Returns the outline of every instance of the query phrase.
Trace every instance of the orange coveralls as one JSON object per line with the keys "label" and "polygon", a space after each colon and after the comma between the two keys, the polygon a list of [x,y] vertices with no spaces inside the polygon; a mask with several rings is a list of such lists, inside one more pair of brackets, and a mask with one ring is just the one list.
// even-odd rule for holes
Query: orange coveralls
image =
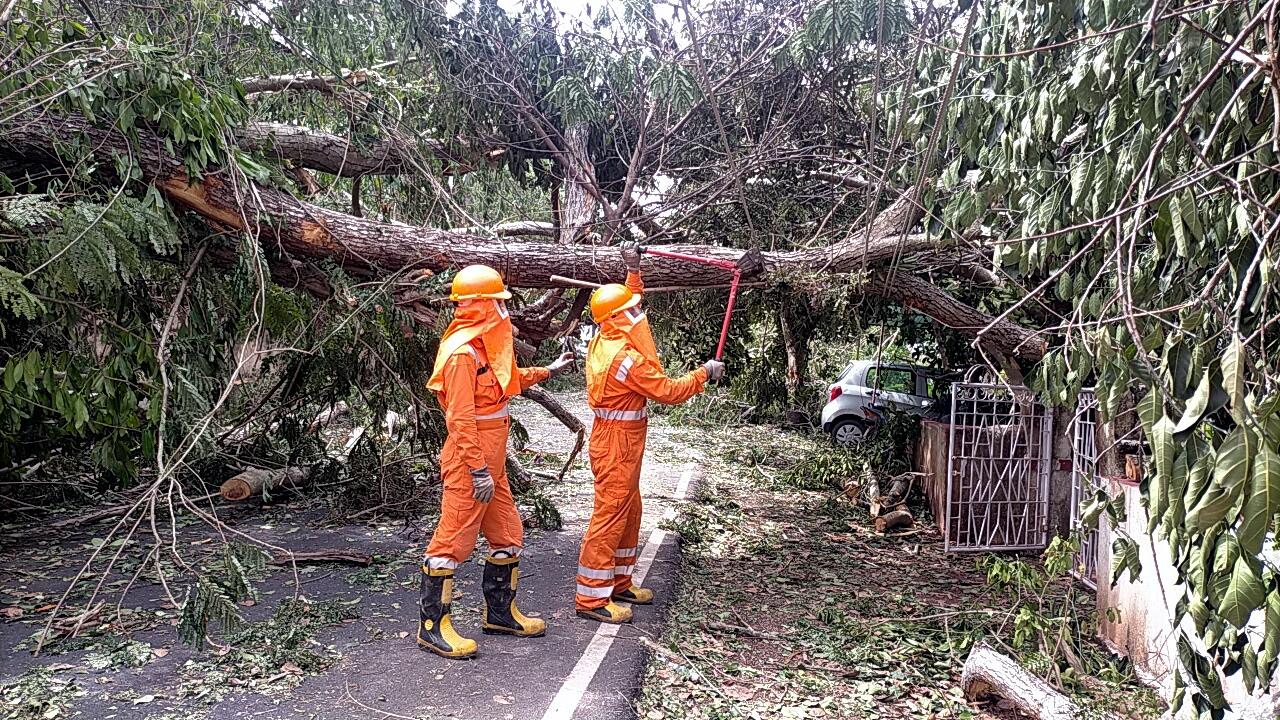
{"label": "orange coveralls", "polygon": [[[447,360],[443,371],[444,387],[437,395],[445,414],[447,435],[440,457],[443,492],[439,522],[425,553],[427,565],[432,568],[455,568],[470,556],[475,547],[478,532],[483,532],[492,553],[502,551],[518,556],[523,545],[523,526],[508,481],[505,464],[510,422],[507,404],[509,399],[492,371],[482,341],[476,339],[455,351]],[[488,504],[474,499],[471,472],[487,466],[494,480],[494,496]],[[549,378],[547,368],[518,368],[521,390]]]}
{"label": "orange coveralls", "polygon": [[[680,404],[702,391],[708,378],[704,367],[676,379],[667,378],[656,358],[648,358],[628,339],[618,352],[618,341],[623,340],[628,330],[611,325],[619,321],[610,319],[600,328],[603,339],[616,341],[593,345],[592,353],[617,352],[613,358],[589,356],[587,378],[589,398],[600,397],[600,402],[590,401],[595,416],[590,437],[589,456],[595,483],[595,504],[580,552],[575,601],[577,609],[588,610],[605,606],[613,595],[631,588],[642,514],[642,501],[639,485],[647,432],[647,399],[667,404]],[[626,285],[638,294],[643,289],[638,272],[631,272]]]}

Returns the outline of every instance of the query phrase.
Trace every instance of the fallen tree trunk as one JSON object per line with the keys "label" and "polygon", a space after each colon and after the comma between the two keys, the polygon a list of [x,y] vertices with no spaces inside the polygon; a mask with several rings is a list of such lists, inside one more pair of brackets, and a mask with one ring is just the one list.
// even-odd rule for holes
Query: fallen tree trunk
{"label": "fallen tree trunk", "polygon": [[1024,669],[1014,660],[998,652],[981,641],[971,651],[963,667],[960,685],[970,701],[994,695],[1008,701],[1021,713],[1043,720],[1072,720],[1083,717],[1100,717],[1106,720],[1117,720],[1113,715],[1086,710],[1039,678]]}
{"label": "fallen tree trunk", "polygon": [[[383,274],[418,268],[441,270],[479,262],[498,269],[512,286],[523,287],[554,287],[551,276],[558,275],[595,282],[614,282],[622,279],[626,271],[615,248],[497,240],[470,233],[398,225],[361,218],[306,203],[278,189],[254,184],[251,195],[210,167],[201,182],[191,183],[181,163],[154,134],[139,130],[139,142],[131,144],[121,132],[95,126],[79,115],[62,116],[24,116],[0,141],[0,172],[21,173],[33,165],[58,168],[61,144],[89,138],[103,172],[110,173],[115,156],[134,156],[145,180],[156,185],[171,202],[195,212],[215,225],[247,231],[294,257],[335,262],[360,275]],[[865,290],[903,303],[1006,354],[1031,359],[1042,358],[1046,344],[1032,332],[1005,320],[998,321],[923,280],[896,272],[894,282],[884,282],[891,273],[874,267],[875,263],[938,249],[938,241],[927,236],[901,234],[917,211],[895,203],[865,230],[851,232],[850,240],[821,249],[760,253],[753,277],[783,271],[847,272],[866,269],[869,276]],[[645,263],[646,282],[656,285],[710,286],[729,282],[732,272],[722,268],[648,256]],[[681,252],[738,261],[746,254],[734,249],[695,245],[670,247]]]}
{"label": "fallen tree trunk", "polygon": [[304,484],[310,479],[312,469],[301,467],[291,467],[278,470],[268,470],[257,468],[251,468],[225,481],[220,488],[220,495],[227,501],[239,501],[268,494],[285,487],[294,487]]}

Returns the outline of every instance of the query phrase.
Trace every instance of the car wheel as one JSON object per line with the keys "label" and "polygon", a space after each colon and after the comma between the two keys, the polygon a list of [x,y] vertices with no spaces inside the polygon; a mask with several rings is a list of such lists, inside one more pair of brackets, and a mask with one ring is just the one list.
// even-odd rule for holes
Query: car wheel
{"label": "car wheel", "polygon": [[855,418],[847,418],[836,421],[830,431],[831,437],[836,444],[848,447],[855,447],[863,443],[868,437],[870,433],[867,424]]}

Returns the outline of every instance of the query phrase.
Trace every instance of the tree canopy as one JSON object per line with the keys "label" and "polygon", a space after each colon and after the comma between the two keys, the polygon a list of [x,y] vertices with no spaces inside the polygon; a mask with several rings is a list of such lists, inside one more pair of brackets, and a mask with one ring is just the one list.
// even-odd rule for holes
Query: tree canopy
{"label": "tree canopy", "polygon": [[[412,406],[423,442],[439,442],[439,418],[421,384],[429,365],[450,269],[486,261],[521,289],[515,320],[531,354],[575,328],[586,296],[569,281],[620,280],[619,241],[636,240],[739,261],[748,282],[730,353],[733,394],[765,410],[803,419],[814,394],[809,346],[871,327],[893,329],[953,366],[982,361],[1066,406],[1092,387],[1124,443],[1143,439],[1150,463],[1143,489],[1154,532],[1170,542],[1185,593],[1177,611],[1194,629],[1180,641],[1179,697],[1207,716],[1225,705],[1218,672],[1242,672],[1246,685],[1266,687],[1280,654],[1280,572],[1271,553],[1280,511],[1280,331],[1276,328],[1277,132],[1280,84],[1275,0],[1139,3],[994,0],[948,5],[887,0],[621,2],[574,17],[541,0],[510,12],[491,0],[95,2],[4,1],[0,98],[0,467],[25,468],[33,457],[85,468],[97,488],[143,485],[156,497],[232,455],[290,461],[316,452],[302,427],[318,409],[357,394],[371,416]],[[706,309],[729,273],[650,257],[644,266],[656,303],[673,359],[702,360],[720,327]],[[40,504],[90,489],[70,483],[30,487],[20,502]],[[284,427],[269,439],[239,429]]]}

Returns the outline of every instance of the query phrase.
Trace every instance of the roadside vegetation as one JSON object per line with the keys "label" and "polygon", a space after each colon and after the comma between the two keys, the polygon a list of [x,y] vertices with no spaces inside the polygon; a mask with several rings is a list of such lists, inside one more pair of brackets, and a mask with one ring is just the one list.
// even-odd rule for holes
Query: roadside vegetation
{"label": "roadside vegetation", "polygon": [[1153,692],[1136,680],[1128,664],[1105,650],[1095,638],[1096,617],[1091,594],[1066,573],[1072,549],[1058,544],[1043,558],[943,554],[940,535],[917,494],[910,504],[920,523],[914,530],[877,533],[867,512],[844,495],[844,481],[878,451],[862,453],[832,447],[827,440],[755,426],[739,426],[727,431],[685,432],[682,437],[708,455],[696,497],[670,526],[680,532],[684,552],[680,589],[665,633],[656,640],[638,710],[648,720],[767,718],[983,718],[1012,716],[1003,706],[977,707],[966,700],[957,680],[972,645],[983,640],[1018,658],[1028,668],[1087,706],[1137,720],[1155,720],[1165,709]]}

